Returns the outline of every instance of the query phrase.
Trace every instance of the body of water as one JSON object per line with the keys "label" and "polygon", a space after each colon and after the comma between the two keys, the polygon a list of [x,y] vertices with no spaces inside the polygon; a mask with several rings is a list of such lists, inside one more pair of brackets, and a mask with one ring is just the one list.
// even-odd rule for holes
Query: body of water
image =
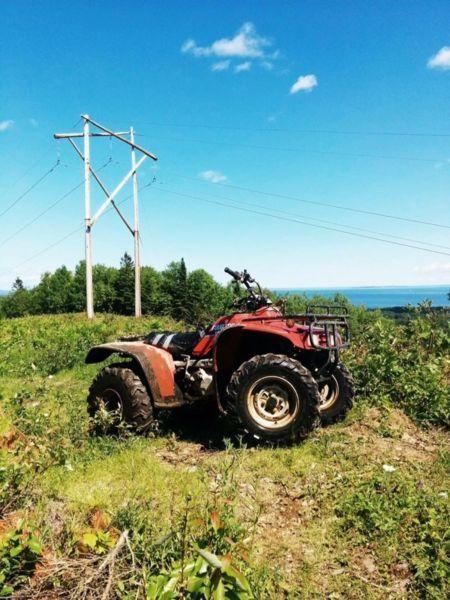
{"label": "body of water", "polygon": [[353,304],[366,306],[368,308],[385,308],[397,306],[404,306],[408,304],[416,305],[425,300],[431,300],[434,306],[449,306],[450,304],[447,295],[450,291],[450,284],[448,285],[424,286],[362,287],[340,288],[306,289],[294,288],[274,289],[275,293],[292,295],[306,293],[308,297],[319,295],[332,299],[338,293],[345,295]]}

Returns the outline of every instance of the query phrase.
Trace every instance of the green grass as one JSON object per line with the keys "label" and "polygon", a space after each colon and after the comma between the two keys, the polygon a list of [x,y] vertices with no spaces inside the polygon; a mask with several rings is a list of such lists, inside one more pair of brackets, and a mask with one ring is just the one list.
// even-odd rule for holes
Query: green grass
{"label": "green grass", "polygon": [[[15,539],[25,536],[20,518],[42,547],[41,562],[32,578],[19,560],[4,570],[6,577],[32,598],[45,598],[49,588],[62,597],[83,597],[86,585],[92,597],[102,597],[110,571],[98,572],[100,562],[126,529],[130,540],[121,550],[114,565],[112,593],[119,598],[145,598],[159,574],[173,573],[180,561],[195,560],[197,545],[221,556],[230,553],[234,565],[246,576],[256,598],[446,598],[449,594],[445,547],[448,521],[448,435],[438,428],[421,429],[399,409],[393,407],[396,398],[362,399],[343,422],[317,432],[300,445],[288,448],[203,447],[204,437],[184,436],[182,426],[147,438],[128,436],[121,439],[91,436],[85,405],[86,392],[98,366],[86,366],[81,362],[89,345],[119,336],[159,328],[172,328],[173,322],[149,319],[139,322],[123,317],[101,317],[92,324],[72,316],[36,317],[0,323],[0,345],[7,358],[1,366],[0,467],[0,541],[20,527]],[[212,426],[208,419],[198,419],[200,433]]]}

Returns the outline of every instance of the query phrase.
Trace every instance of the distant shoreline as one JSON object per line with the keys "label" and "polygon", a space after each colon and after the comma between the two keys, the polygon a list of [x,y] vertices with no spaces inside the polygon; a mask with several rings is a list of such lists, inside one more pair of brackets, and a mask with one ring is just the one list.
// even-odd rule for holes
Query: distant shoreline
{"label": "distant shoreline", "polygon": [[337,287],[333,286],[315,287],[286,287],[268,288],[275,292],[296,292],[319,291],[317,290],[328,291],[361,290],[382,290],[399,289],[397,290],[406,289],[427,289],[429,288],[446,289],[450,290],[450,283],[446,284],[414,285],[393,285],[353,286],[349,286]]}

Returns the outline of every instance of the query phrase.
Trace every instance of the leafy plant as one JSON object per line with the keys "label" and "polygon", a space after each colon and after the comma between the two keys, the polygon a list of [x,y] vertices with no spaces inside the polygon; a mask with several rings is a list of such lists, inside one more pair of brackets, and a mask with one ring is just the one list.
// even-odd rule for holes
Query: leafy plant
{"label": "leafy plant", "polygon": [[359,485],[356,489],[345,495],[336,511],[340,518],[339,527],[350,534],[353,540],[362,544],[376,541],[381,551],[392,552],[392,560],[406,559],[412,574],[412,587],[427,597],[445,597],[450,573],[447,554],[449,539],[448,525],[450,514],[446,493],[428,489],[398,475],[393,473],[388,475],[377,475]]}
{"label": "leafy plant", "polygon": [[185,597],[187,592],[192,599],[209,599],[220,600],[228,598],[247,600],[253,597],[248,581],[238,569],[232,565],[231,555],[218,556],[208,550],[196,547],[196,551],[198,555],[196,559],[191,557],[185,565],[176,562],[172,564],[169,570],[147,578],[145,589],[147,600],[170,600]]}
{"label": "leafy plant", "polygon": [[76,546],[79,552],[84,554],[91,553],[101,555],[106,553],[114,546],[116,537],[112,535],[110,531],[103,531],[98,529],[90,528],[83,533],[80,538],[76,540]]}
{"label": "leafy plant", "polygon": [[28,579],[33,572],[42,554],[42,545],[30,526],[26,524],[24,520],[19,520],[15,528],[0,534],[0,596],[9,596],[22,584]]}

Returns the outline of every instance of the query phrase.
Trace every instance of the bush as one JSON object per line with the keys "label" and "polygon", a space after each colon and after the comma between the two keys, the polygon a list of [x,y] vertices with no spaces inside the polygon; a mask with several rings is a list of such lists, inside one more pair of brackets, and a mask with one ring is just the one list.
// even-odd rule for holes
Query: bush
{"label": "bush", "polygon": [[139,320],[111,315],[100,315],[90,322],[82,315],[60,315],[57,317],[51,316],[31,317],[0,321],[0,351],[2,358],[0,365],[0,375],[26,376],[35,371],[40,374],[48,375],[83,364],[85,356],[90,346],[116,339],[121,336],[136,334],[144,334],[154,329],[173,329],[178,325],[167,318],[150,317]]}
{"label": "bush", "polygon": [[25,583],[33,572],[35,567],[38,562],[42,552],[41,544],[29,525],[28,525],[21,519],[14,529],[0,534],[0,597],[10,596],[21,584]]}
{"label": "bush", "polygon": [[422,424],[437,424],[449,426],[448,351],[450,340],[448,323],[441,322],[439,314],[429,311],[424,313],[420,311],[404,325],[398,325],[386,318],[378,317],[372,322],[366,322],[346,353],[346,360],[354,375],[358,386],[359,396],[371,404],[376,404],[388,397],[393,404],[404,409],[407,414]]}
{"label": "bush", "polygon": [[[449,597],[446,593],[449,573],[446,550],[448,543],[448,525],[450,514],[446,492],[431,490],[395,473],[375,476],[371,479],[360,484],[343,498],[340,506],[336,511],[340,519],[338,527],[350,534],[357,544],[365,545],[369,543],[372,548],[378,548],[378,552],[390,553],[387,562],[406,560],[411,574],[411,587],[420,593],[420,597],[433,598]],[[370,544],[376,540],[377,544]]]}

